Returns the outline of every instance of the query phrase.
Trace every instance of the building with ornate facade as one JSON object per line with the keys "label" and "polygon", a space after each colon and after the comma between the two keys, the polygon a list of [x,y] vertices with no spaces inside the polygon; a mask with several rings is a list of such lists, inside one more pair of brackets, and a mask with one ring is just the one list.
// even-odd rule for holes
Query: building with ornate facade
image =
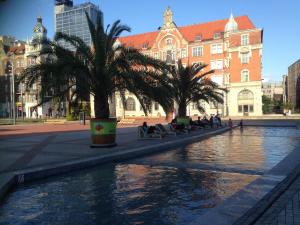
{"label": "building with ornate facade", "polygon": [[[41,17],[39,17],[33,29],[33,35],[31,39],[26,42],[18,41],[11,37],[5,37],[0,38],[0,117],[12,116],[13,107],[15,107],[16,111],[16,117],[36,117],[45,116],[49,107],[50,106],[46,104],[39,106],[35,112],[33,112],[33,108],[37,105],[39,96],[38,89],[40,88],[38,83],[33,84],[30,88],[26,89],[23,83],[16,85],[16,81],[14,87],[15,106],[13,106],[13,90],[12,75],[13,74],[16,80],[21,73],[25,68],[40,62],[44,59],[39,54],[44,45],[40,43],[41,40],[47,37],[47,29],[43,26]],[[11,70],[7,68],[11,66]]]}
{"label": "building with ornate facade", "polygon": [[[12,73],[16,79],[21,72],[25,66],[24,58],[25,50],[25,42],[16,40],[12,37],[1,36],[0,41],[0,117],[5,117],[12,116],[13,105],[12,103],[13,96],[12,89],[13,91],[12,77]],[[21,85],[17,86],[15,84],[15,100],[16,116],[22,116],[23,111],[22,110],[22,102],[24,91],[21,87]]]}
{"label": "building with ornate facade", "polygon": [[[41,41],[47,38],[47,29],[43,25],[41,17],[38,17],[36,23],[33,28],[32,39],[28,40],[25,46],[25,53],[24,57],[25,63],[25,68],[39,63],[44,60],[44,56],[41,56],[40,53],[45,46]],[[40,86],[39,83],[34,83],[30,88],[26,90],[24,100],[25,104],[24,105],[24,110],[26,113],[27,117],[36,117],[45,116],[48,112],[49,104],[44,104],[38,107],[34,111],[34,106],[38,105],[39,99],[39,90]]]}
{"label": "building with ornate facade", "polygon": [[[178,59],[181,59],[184,65],[190,65],[194,63],[203,63],[208,65],[207,70],[212,69],[216,72],[209,77],[223,87],[227,88],[228,92],[224,94],[224,105],[218,105],[202,103],[208,114],[215,113],[219,113],[223,115],[234,116],[253,115],[257,116],[262,115],[262,82],[261,76],[263,30],[255,27],[248,16],[233,17],[232,14],[229,19],[218,20],[204,23],[178,27],[173,20],[173,14],[169,6],[164,13],[163,24],[157,31],[122,37],[117,41],[121,44],[139,49],[142,53],[165,61],[170,64],[175,64]],[[124,109],[117,93],[116,96],[116,116],[144,116],[143,111],[134,95],[128,93],[126,108]],[[157,103],[153,102],[152,111],[149,116],[157,116],[164,115],[162,109]],[[187,115],[200,115],[195,106],[191,104],[187,109]]]}

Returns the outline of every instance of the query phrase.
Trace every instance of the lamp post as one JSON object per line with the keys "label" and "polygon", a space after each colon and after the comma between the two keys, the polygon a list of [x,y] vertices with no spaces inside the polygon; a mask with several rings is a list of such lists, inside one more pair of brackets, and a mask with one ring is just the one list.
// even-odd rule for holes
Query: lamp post
{"label": "lamp post", "polygon": [[16,114],[15,97],[15,88],[14,71],[14,67],[13,62],[9,61],[7,62],[7,66],[8,74],[12,75],[11,76],[11,100],[12,104],[11,108],[12,112],[13,122],[14,126],[16,123]]}

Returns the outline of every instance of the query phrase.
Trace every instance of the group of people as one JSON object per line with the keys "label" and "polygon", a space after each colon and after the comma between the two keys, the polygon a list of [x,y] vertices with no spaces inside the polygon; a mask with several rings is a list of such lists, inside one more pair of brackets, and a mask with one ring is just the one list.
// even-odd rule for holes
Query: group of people
{"label": "group of people", "polygon": [[[194,121],[190,118],[189,124],[187,125],[180,123],[177,122],[177,118],[174,118],[170,123],[174,130],[181,132],[180,131],[184,132],[186,130],[195,130],[202,127],[203,128],[208,127],[215,128],[213,127],[219,128],[217,127],[222,127],[222,124],[221,119],[219,115],[211,115],[209,121],[205,115],[201,120],[201,117],[198,117],[198,119]],[[143,122],[142,127],[145,132],[149,134],[156,133],[154,132],[159,132],[155,126],[150,126],[146,123],[148,122]]]}
{"label": "group of people", "polygon": [[[216,115],[211,115],[209,121],[205,115],[201,120],[201,116],[195,121],[193,121],[190,117],[190,121],[189,125],[185,125],[180,123],[177,123],[177,118],[174,118],[170,123],[173,128],[178,131],[183,131],[186,129],[191,130],[195,130],[200,127],[205,128],[205,127],[218,128],[223,126],[222,123],[221,118],[218,114]],[[143,122],[142,128],[146,133],[150,134],[155,133],[160,131],[154,126],[148,126],[147,122]],[[228,121],[228,125],[231,129],[233,127],[233,123],[230,117]],[[239,123],[240,128],[243,128],[243,120],[241,119]]]}

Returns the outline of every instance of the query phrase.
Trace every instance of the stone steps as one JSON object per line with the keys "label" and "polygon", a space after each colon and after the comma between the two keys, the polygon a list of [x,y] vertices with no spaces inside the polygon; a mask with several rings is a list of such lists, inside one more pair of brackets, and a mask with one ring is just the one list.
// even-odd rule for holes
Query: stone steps
{"label": "stone steps", "polygon": [[66,120],[67,119],[48,119],[43,122],[46,124],[65,124]]}

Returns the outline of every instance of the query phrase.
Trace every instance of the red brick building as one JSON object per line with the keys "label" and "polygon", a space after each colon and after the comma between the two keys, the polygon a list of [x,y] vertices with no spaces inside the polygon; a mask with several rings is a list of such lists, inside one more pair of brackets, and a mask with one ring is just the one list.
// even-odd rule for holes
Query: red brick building
{"label": "red brick building", "polygon": [[[178,59],[182,59],[183,64],[188,65],[198,62],[208,64],[207,69],[214,69],[215,73],[210,78],[220,85],[228,89],[228,93],[224,95],[224,105],[218,105],[203,103],[207,113],[220,113],[224,115],[234,116],[251,115],[262,115],[261,69],[262,59],[262,47],[263,33],[262,29],[256,28],[248,16],[240,16],[235,18],[231,15],[229,19],[218,20],[210,22],[178,27],[173,20],[173,14],[168,6],[164,14],[163,24],[159,30],[120,38],[119,42],[127,46],[131,46],[137,48],[143,53],[158,59],[164,60],[173,65]],[[125,115],[134,116],[138,116],[143,115],[141,108],[136,106],[138,103],[137,99],[129,94],[130,104],[135,106],[123,110]],[[153,103],[154,109],[151,115],[155,116],[163,114],[161,108]],[[194,105],[190,105],[187,110],[188,115],[199,115]],[[122,111],[122,106],[117,102],[117,115],[120,115]]]}

